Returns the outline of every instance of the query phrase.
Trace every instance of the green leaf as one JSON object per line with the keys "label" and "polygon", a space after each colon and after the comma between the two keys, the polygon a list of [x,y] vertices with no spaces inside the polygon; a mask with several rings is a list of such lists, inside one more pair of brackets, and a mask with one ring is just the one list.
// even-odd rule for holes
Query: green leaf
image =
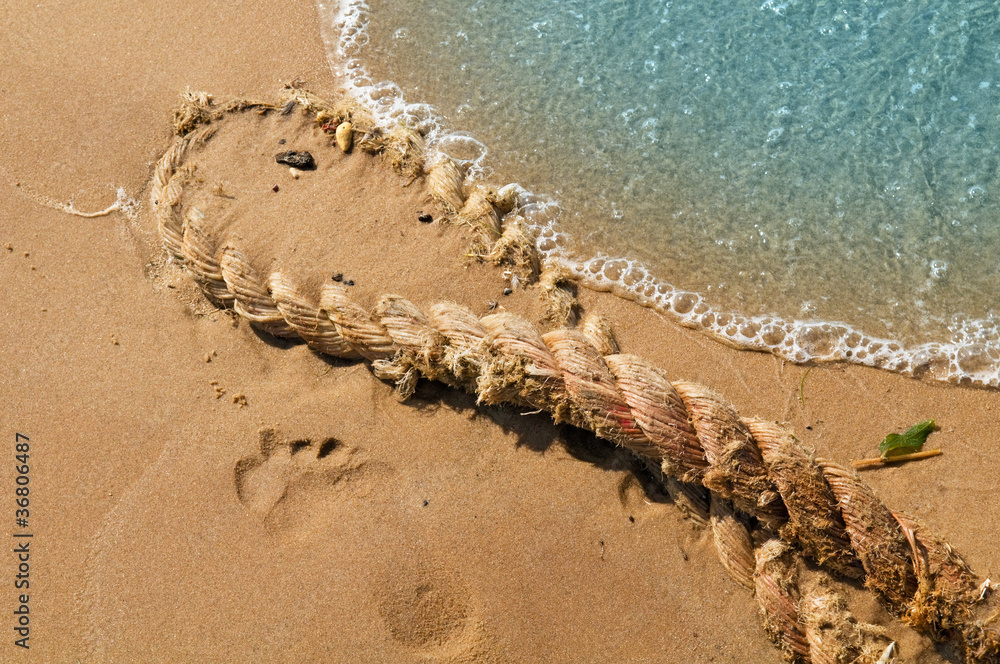
{"label": "green leaf", "polygon": [[930,434],[937,429],[934,419],[929,419],[913,426],[902,434],[891,433],[885,437],[879,446],[879,451],[883,460],[898,455],[919,452]]}

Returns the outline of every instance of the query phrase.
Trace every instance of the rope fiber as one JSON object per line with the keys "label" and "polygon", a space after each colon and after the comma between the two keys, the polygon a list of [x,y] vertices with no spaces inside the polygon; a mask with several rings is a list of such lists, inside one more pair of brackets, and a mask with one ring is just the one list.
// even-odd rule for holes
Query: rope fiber
{"label": "rope fiber", "polygon": [[574,327],[540,333],[531,322],[506,312],[479,317],[456,303],[438,303],[423,311],[403,297],[385,294],[371,312],[353,301],[344,285],[327,282],[316,299],[306,295],[289,273],[258,273],[238,247],[214,241],[209,221],[196,209],[182,204],[184,189],[193,167],[186,159],[205,144],[227,113],[279,112],[294,102],[319,123],[351,120],[357,148],[391,156],[397,169],[425,179],[445,209],[485,232],[488,247],[503,242],[503,203],[491,192],[465,194],[454,167],[437,161],[427,174],[421,168],[422,140],[412,132],[386,136],[358,109],[336,108],[294,87],[277,106],[239,101],[216,106],[208,95],[188,93],[175,116],[176,140],[156,165],[151,198],[164,248],[186,268],[211,302],[232,309],[256,327],[278,337],[299,338],[318,352],[346,359],[364,358],[378,378],[393,382],[403,399],[412,393],[419,378],[439,381],[474,394],[481,404],[511,404],[550,413],[556,421],[581,427],[634,452],[663,473],[668,490],[695,518],[711,523],[721,560],[735,581],[756,593],[766,630],[790,661],[822,663],[877,660],[888,642],[876,628],[855,622],[829,584],[800,582],[802,555],[834,578],[861,580],[897,617],[935,640],[949,642],[966,662],[1000,662],[997,602],[952,547],[906,516],[889,510],[852,470],[818,457],[781,424],[739,416],[724,400],[703,385],[670,381],[663,371],[638,357],[620,352],[608,325],[587,315]]}

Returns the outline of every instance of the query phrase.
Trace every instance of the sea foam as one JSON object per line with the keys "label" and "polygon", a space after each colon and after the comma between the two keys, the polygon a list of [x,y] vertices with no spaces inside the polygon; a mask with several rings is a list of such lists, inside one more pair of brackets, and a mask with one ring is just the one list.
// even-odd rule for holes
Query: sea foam
{"label": "sea foam", "polygon": [[[513,183],[505,186],[515,193],[516,206],[508,217],[519,220],[536,236],[536,246],[543,260],[561,263],[587,287],[631,300],[676,320],[679,324],[702,331],[722,342],[741,349],[768,352],[794,363],[841,361],[878,368],[910,376],[949,383],[985,387],[1000,387],[1000,320],[989,318],[968,320],[958,317],[949,322],[950,340],[907,345],[894,338],[871,335],[847,323],[765,316],[752,316],[721,310],[704,294],[678,288],[653,274],[640,260],[597,253],[588,257],[575,249],[578,240],[561,228],[559,200]],[[339,82],[356,101],[366,106],[385,128],[400,124],[418,130],[425,138],[431,159],[446,156],[456,162],[468,185],[491,178],[488,146],[469,133],[455,129],[429,102],[409,102],[397,83],[373,80],[361,54],[368,43],[369,5],[363,0],[345,0],[335,4],[317,2],[330,65]],[[929,283],[945,276],[948,265],[942,260],[930,261]],[[768,143],[782,139],[780,128],[768,135]],[[655,61],[646,65],[655,69]]]}

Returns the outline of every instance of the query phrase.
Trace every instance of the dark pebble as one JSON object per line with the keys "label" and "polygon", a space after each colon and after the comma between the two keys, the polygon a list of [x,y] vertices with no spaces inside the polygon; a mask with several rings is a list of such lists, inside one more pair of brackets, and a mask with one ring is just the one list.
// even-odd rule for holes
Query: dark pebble
{"label": "dark pebble", "polygon": [[423,502],[423,506],[425,506],[425,507],[429,505],[429,501],[425,500]]}
{"label": "dark pebble", "polygon": [[503,292],[503,295],[508,296],[512,294],[512,289],[510,288],[505,288]]}
{"label": "dark pebble", "polygon": [[429,214],[421,214],[418,218],[420,222],[425,223],[430,223],[433,221],[433,217]]}
{"label": "dark pebble", "polygon": [[345,283],[349,286],[354,286],[355,284],[354,280],[349,280]]}
{"label": "dark pebble", "polygon": [[278,141],[279,145],[283,145],[286,144],[286,140],[285,139],[281,139]]}
{"label": "dark pebble", "polygon": [[332,280],[336,282],[340,282],[343,281],[343,274],[341,273],[337,273],[332,276]]}
{"label": "dark pebble", "polygon": [[276,193],[279,191],[279,186],[277,185],[275,185],[272,187],[272,191]]}
{"label": "dark pebble", "polygon": [[310,170],[315,169],[315,164],[314,159],[310,152],[306,151],[297,152],[289,150],[285,152],[277,154],[275,157],[276,162],[290,166],[302,170]]}
{"label": "dark pebble", "polygon": [[628,518],[630,522],[634,523],[635,521],[635,517],[630,515]]}

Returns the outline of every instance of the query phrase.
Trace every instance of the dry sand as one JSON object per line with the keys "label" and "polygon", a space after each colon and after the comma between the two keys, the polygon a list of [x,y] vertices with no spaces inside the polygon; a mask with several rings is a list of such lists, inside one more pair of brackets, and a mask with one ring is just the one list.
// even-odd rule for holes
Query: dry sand
{"label": "dry sand", "polygon": [[[215,662],[780,662],[780,656],[765,638],[752,597],[729,580],[706,532],[691,527],[626,453],[592,437],[511,408],[477,408],[472,397],[430,384],[404,405],[361,363],[322,359],[303,346],[275,341],[207,306],[185,273],[163,262],[147,200],[153,164],[170,142],[170,112],[187,86],[217,95],[273,99],[280,84],[299,77],[320,94],[335,94],[311,2],[135,4],[90,1],[72,5],[3,6],[6,29],[0,33],[0,258],[3,421],[0,472],[3,537],[15,548],[15,434],[30,437],[30,651],[14,645],[16,555],[8,553],[0,566],[0,661]],[[582,292],[582,305],[611,319],[623,350],[649,358],[674,377],[705,383],[728,397],[742,414],[785,421],[821,455],[841,462],[872,455],[881,436],[933,416],[943,428],[931,438],[943,457],[864,475],[888,505],[916,516],[956,547],[980,575],[1000,574],[997,545],[1000,393],[936,386],[853,366],[818,367],[809,372],[764,355],[730,350],[610,295]],[[296,179],[272,162],[280,140],[306,143],[314,138],[292,119],[227,126],[203,161],[198,176],[224,187],[211,208],[263,269],[277,263],[314,282],[341,271],[363,300],[394,291],[421,305],[451,299],[484,314],[490,300],[536,319],[542,312],[531,290],[504,297],[500,272],[464,259],[467,240],[455,227],[417,222],[416,211],[432,209],[418,182],[408,187],[370,157],[326,151],[319,170]],[[862,617],[884,623],[902,643],[905,661],[943,661],[928,641],[892,621],[862,592],[853,607]],[[113,203],[117,186],[141,204],[139,214],[83,219],[39,204],[39,196],[92,211]]]}

